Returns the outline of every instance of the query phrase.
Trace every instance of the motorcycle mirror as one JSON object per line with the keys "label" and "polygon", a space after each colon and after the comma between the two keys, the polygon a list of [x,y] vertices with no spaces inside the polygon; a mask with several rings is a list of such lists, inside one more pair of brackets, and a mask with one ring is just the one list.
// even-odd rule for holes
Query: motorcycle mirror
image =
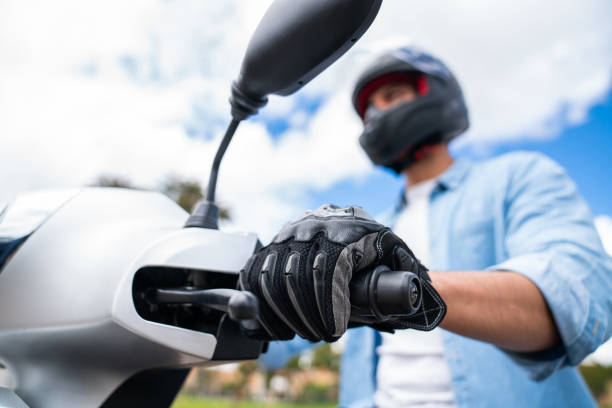
{"label": "motorcycle mirror", "polygon": [[255,113],[267,103],[267,95],[274,94],[285,96],[295,92],[334,62],[350,48],[367,30],[379,11],[382,0],[275,0],[266,12],[252,36],[243,59],[239,77],[232,85],[232,93],[230,99],[232,118],[213,161],[205,200],[199,201],[184,226],[217,229],[219,210],[215,203],[215,195],[218,172],[221,160],[240,122]]}
{"label": "motorcycle mirror", "polygon": [[364,34],[375,18],[383,0],[275,0],[268,9],[252,36],[243,59],[239,77],[232,85],[232,96],[230,100],[234,119],[241,120],[253,114],[267,102],[267,95],[274,94],[285,96],[294,93],[339,58]]}

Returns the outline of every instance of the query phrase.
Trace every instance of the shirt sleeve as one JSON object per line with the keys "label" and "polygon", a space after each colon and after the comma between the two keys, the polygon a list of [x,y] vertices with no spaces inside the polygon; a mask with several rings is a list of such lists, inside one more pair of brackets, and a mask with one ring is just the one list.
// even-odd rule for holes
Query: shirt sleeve
{"label": "shirt sleeve", "polygon": [[273,341],[269,343],[268,350],[259,357],[259,363],[264,369],[275,370],[281,368],[286,365],[293,356],[302,352],[320,345],[322,343],[314,343],[299,337],[295,337],[294,339],[287,341]]}
{"label": "shirt sleeve", "polygon": [[555,349],[532,353],[506,352],[536,380],[544,380],[556,370],[568,365],[577,365],[611,335],[612,297],[612,260],[606,253],[594,225],[588,207],[579,195],[575,185],[560,166],[544,156],[534,154],[516,166],[508,185],[505,206],[505,249],[508,260],[488,268],[492,270],[505,270],[520,273],[530,279],[541,291],[551,311],[561,336],[562,346]]}

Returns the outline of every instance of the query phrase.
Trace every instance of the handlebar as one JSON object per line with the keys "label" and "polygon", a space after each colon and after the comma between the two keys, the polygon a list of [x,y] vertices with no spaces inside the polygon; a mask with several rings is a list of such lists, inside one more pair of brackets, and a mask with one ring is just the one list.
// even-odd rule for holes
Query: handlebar
{"label": "handlebar", "polygon": [[349,285],[352,309],[351,320],[361,321],[360,317],[373,318],[379,321],[385,321],[392,317],[404,317],[412,315],[419,310],[422,300],[422,287],[420,279],[416,274],[406,271],[393,271],[383,264],[370,271],[360,274],[352,279]]}
{"label": "handlebar", "polygon": [[[419,310],[422,300],[422,288],[420,280],[416,274],[406,271],[392,271],[387,266],[381,265],[369,271],[363,272],[353,278],[349,283],[350,295],[350,301],[352,306],[351,321],[362,322],[375,320],[381,322],[393,317],[404,317],[412,315]],[[251,325],[256,324],[256,319],[258,315],[258,301],[253,293],[226,288],[208,289],[199,289],[186,286],[178,288],[151,288],[145,296],[152,304],[192,304],[221,311],[227,313],[232,320]]]}

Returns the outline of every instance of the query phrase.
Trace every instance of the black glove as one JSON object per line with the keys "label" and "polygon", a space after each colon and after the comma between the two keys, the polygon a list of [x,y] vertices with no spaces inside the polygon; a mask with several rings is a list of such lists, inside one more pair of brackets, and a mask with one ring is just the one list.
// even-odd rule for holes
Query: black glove
{"label": "black glove", "polygon": [[413,328],[421,330],[430,330],[438,326],[446,311],[446,305],[430,284],[426,269],[416,258],[404,242],[388,228],[376,222],[360,207],[339,208],[331,205],[325,205],[314,211],[307,211],[296,220],[284,226],[269,245],[263,248],[251,257],[241,272],[239,284],[241,289],[253,292],[260,299],[259,329],[251,325],[243,328],[249,336],[265,340],[289,340],[296,334],[311,341],[323,340],[333,342],[340,338],[348,328],[351,315],[349,283],[354,275],[382,264],[394,270],[412,271],[421,278],[423,289],[422,310],[412,316],[383,321],[363,319],[351,321],[351,327],[367,324],[375,328],[390,331],[401,328]]}

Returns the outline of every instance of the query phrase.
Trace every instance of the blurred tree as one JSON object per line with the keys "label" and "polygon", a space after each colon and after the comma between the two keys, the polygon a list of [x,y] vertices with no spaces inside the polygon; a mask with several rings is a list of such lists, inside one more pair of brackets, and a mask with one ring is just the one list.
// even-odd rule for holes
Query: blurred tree
{"label": "blurred tree", "polygon": [[[196,203],[204,197],[203,190],[199,182],[192,180],[182,180],[172,176],[165,184],[162,191],[168,196],[176,202],[184,209],[188,212],[191,212]],[[224,207],[219,207],[219,219],[230,219],[230,213],[228,209]]]}
{"label": "blurred tree", "polygon": [[130,181],[120,176],[110,175],[100,175],[90,186],[99,187],[109,187],[120,188],[139,189],[133,185]]}
{"label": "blurred tree", "polygon": [[188,212],[190,212],[196,203],[203,198],[203,193],[202,188],[197,181],[189,180],[182,180],[172,176],[164,185],[162,191]]}
{"label": "blurred tree", "polygon": [[300,368],[299,361],[300,355],[294,355],[289,361],[286,366],[287,369],[291,371],[299,370]]}
{"label": "blurred tree", "polygon": [[251,360],[247,361],[241,362],[239,366],[239,370],[245,379],[249,377],[252,373],[256,372],[259,368],[256,360]]}
{"label": "blurred tree", "polygon": [[299,354],[291,358],[285,367],[290,371],[296,371],[308,368],[326,368],[334,372],[339,372],[341,354],[333,350],[330,343],[326,343],[314,348],[312,356],[312,361],[305,366],[299,362],[303,354]]}
{"label": "blurred tree", "polygon": [[312,364],[313,367],[318,368],[327,368],[335,372],[339,372],[340,362],[340,354],[334,351],[329,343],[327,343],[315,349]]}
{"label": "blurred tree", "polygon": [[309,382],[305,386],[301,393],[300,393],[296,399],[297,402],[302,404],[307,403],[319,403],[332,402],[337,400],[336,392],[337,388],[335,385],[326,385]]}
{"label": "blurred tree", "polygon": [[594,396],[601,403],[603,399],[607,397],[606,393],[609,389],[612,383],[612,366],[603,366],[599,364],[592,365],[581,365],[579,368],[585,380]]}
{"label": "blurred tree", "polygon": [[[204,194],[201,185],[196,180],[183,180],[177,177],[171,177],[161,186],[160,191],[166,195],[188,212],[191,212],[196,203],[203,198]],[[100,176],[91,183],[90,186],[97,187],[104,187],[125,188],[142,190],[142,188],[135,186],[127,179],[120,176],[106,174]],[[231,216],[228,208],[224,207],[219,207],[219,217],[223,220],[229,220]]]}

